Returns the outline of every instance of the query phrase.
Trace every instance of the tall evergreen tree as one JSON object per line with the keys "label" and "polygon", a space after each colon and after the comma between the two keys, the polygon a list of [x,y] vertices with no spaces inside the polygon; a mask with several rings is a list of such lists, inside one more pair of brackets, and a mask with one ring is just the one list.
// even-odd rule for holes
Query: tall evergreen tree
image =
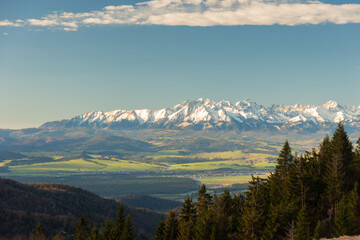
{"label": "tall evergreen tree", "polygon": [[122,204],[119,204],[118,210],[117,213],[117,217],[113,224],[112,229],[110,234],[111,238],[111,240],[120,240],[122,235],[122,231],[124,226],[125,221],[124,216],[124,209]]}
{"label": "tall evergreen tree", "polygon": [[310,231],[309,220],[307,210],[305,204],[301,209],[298,215],[296,225],[296,231],[295,240],[309,240],[310,238]]}
{"label": "tall evergreen tree", "polygon": [[351,142],[346,132],[345,132],[343,124],[339,123],[331,141],[332,141],[333,158],[337,159],[339,162],[339,177],[341,190],[344,192],[349,192],[353,188],[353,184],[355,180],[354,172],[351,168],[353,157],[353,147]]}
{"label": "tall evergreen tree", "polygon": [[177,239],[180,240],[189,240],[193,239],[194,235],[194,225],[196,221],[196,212],[195,205],[192,201],[192,198],[188,196],[184,201],[184,203],[182,206],[179,216],[179,233]]}
{"label": "tall evergreen tree", "polygon": [[102,238],[105,240],[112,240],[111,236],[111,232],[113,225],[113,224],[110,218],[107,218],[107,219],[104,225],[102,232]]}
{"label": "tall evergreen tree", "polygon": [[196,206],[197,215],[196,219],[195,230],[195,235],[194,239],[197,240],[209,240],[212,232],[212,214],[210,210],[211,205],[212,203],[212,199],[211,195],[207,193],[205,185],[203,184],[198,192],[198,200],[195,206]]}
{"label": "tall evergreen tree", "polygon": [[136,239],[135,234],[134,228],[132,224],[130,215],[129,214],[126,218],[123,228],[121,238],[121,240],[134,240]]}
{"label": "tall evergreen tree", "polygon": [[338,205],[338,210],[335,215],[334,221],[335,227],[333,231],[333,237],[337,237],[348,234],[350,230],[348,225],[350,222],[350,209],[348,204],[347,199],[345,195],[344,194]]}
{"label": "tall evergreen tree", "polygon": [[252,177],[252,181],[249,182],[249,190],[246,194],[246,202],[244,208],[243,220],[244,224],[243,238],[247,240],[254,240],[261,239],[264,234],[264,228],[266,224],[266,215],[265,213],[267,209],[267,198],[266,180],[262,179],[258,177]]}
{"label": "tall evergreen tree", "polygon": [[77,240],[87,240],[89,236],[89,230],[87,222],[85,217],[83,215],[79,218],[75,231],[74,239]]}
{"label": "tall evergreen tree", "polygon": [[171,211],[167,214],[167,216],[165,221],[164,232],[164,240],[175,240],[177,239],[178,231],[178,223],[177,218],[175,212]]}
{"label": "tall evergreen tree", "polygon": [[97,227],[93,227],[91,231],[91,233],[88,239],[91,240],[102,240],[99,230]]}
{"label": "tall evergreen tree", "polygon": [[278,166],[277,164],[276,169],[280,174],[282,182],[285,183],[287,180],[290,166],[293,161],[293,157],[292,152],[288,141],[287,139],[280,153],[277,162],[278,160]]}

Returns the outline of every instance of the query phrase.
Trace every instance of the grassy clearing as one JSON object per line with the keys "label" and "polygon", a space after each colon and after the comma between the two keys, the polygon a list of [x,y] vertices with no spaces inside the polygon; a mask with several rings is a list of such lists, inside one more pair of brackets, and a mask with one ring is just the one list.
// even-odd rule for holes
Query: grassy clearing
{"label": "grassy clearing", "polygon": [[95,171],[99,170],[104,167],[103,166],[83,160],[84,159],[74,159],[74,160],[59,162],[51,162],[34,164],[30,165],[12,166],[10,168],[11,171],[15,173],[33,173],[44,172],[65,171],[84,172]]}
{"label": "grassy clearing", "polygon": [[11,162],[13,160],[5,160],[1,162],[0,163],[0,167],[2,167],[7,163]]}
{"label": "grassy clearing", "polygon": [[128,160],[120,160],[112,161],[106,160],[92,159],[92,161],[96,162],[102,165],[106,165],[100,170],[103,171],[136,171],[151,170],[155,170],[164,167],[162,166],[140,162]]}

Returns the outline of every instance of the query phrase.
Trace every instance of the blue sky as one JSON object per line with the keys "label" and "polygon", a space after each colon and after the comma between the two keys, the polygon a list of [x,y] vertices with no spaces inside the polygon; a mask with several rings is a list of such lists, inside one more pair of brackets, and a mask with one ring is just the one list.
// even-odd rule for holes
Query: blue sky
{"label": "blue sky", "polygon": [[321,104],[330,99],[335,100],[342,104],[359,105],[360,75],[360,5],[353,1],[323,1],[319,2],[293,1],[279,1],[243,0],[239,2],[214,0],[213,4],[199,0],[173,0],[173,6],[166,5],[169,1],[152,1],[145,4],[135,5],[133,1],[97,0],[13,0],[0,2],[0,128],[12,128],[35,127],[47,121],[67,118],[92,110],[102,110],[148,108],[155,109],[172,106],[187,99],[207,98],[237,101],[249,98],[263,105],[278,104]]}

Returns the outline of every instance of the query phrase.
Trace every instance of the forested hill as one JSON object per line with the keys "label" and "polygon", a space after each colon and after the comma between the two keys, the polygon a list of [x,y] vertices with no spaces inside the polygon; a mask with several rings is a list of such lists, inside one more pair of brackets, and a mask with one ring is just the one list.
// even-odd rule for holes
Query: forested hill
{"label": "forested hill", "polygon": [[273,240],[290,239],[303,240],[338,237],[345,235],[353,236],[360,234],[360,203],[359,192],[360,172],[360,138],[357,142],[355,149],[349,139],[341,123],[331,138],[325,137],[318,150],[314,150],[301,155],[292,154],[290,144],[286,142],[278,158],[278,163],[274,172],[266,180],[254,176],[249,186],[248,190],[244,195],[240,194],[233,196],[227,190],[222,194],[213,196],[207,193],[204,184],[198,194],[198,199],[195,204],[189,196],[185,201],[179,213],[169,212],[165,221],[160,223],[157,230],[155,239],[216,239]]}
{"label": "forested hill", "polygon": [[[33,232],[37,225],[41,223],[48,237],[54,236],[59,232],[64,233],[65,236],[71,236],[74,232],[76,224],[80,216],[83,214],[89,223],[89,228],[96,225],[101,227],[108,217],[114,219],[118,208],[118,203],[112,200],[102,198],[92,193],[76,187],[60,184],[43,183],[41,184],[24,184],[8,179],[0,179],[0,239],[21,234],[28,235]],[[125,207],[125,214],[130,214],[137,234],[139,239],[147,239],[152,236],[158,222],[163,219],[163,215],[159,213],[143,209]]]}

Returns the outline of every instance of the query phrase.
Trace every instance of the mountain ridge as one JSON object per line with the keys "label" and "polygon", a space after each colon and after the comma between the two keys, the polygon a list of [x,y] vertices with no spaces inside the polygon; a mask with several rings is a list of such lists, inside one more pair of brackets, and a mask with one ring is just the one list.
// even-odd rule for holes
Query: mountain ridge
{"label": "mountain ridge", "polygon": [[302,131],[315,131],[323,129],[327,129],[335,127],[337,123],[342,122],[349,127],[357,128],[360,127],[360,106],[341,105],[335,101],[331,100],[321,105],[305,105],[301,104],[289,105],[283,105],[273,104],[268,107],[259,104],[249,99],[232,103],[233,102],[223,100],[218,102],[210,99],[200,99],[196,100],[187,100],[170,108],[165,108],[157,110],[144,109],[134,110],[115,110],[106,112],[100,111],[94,111],[79,115],[67,120],[54,121],[45,123],[39,128],[84,128],[117,130],[128,129],[144,129],[148,128],[173,129],[183,129],[202,130],[206,129],[217,130],[243,130],[266,129],[277,131],[299,130]]}

